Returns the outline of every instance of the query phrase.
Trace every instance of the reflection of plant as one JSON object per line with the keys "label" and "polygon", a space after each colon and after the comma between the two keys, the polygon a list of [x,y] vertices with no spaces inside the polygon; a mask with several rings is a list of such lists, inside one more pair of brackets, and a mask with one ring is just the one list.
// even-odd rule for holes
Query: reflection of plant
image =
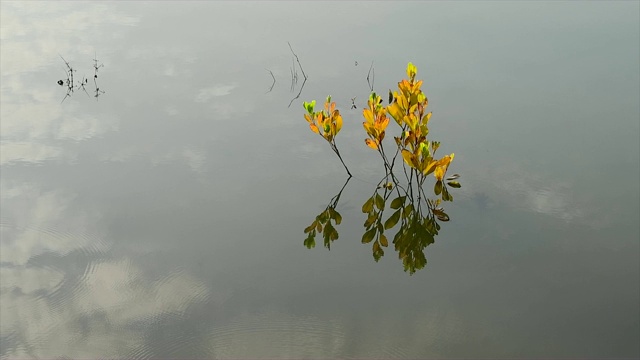
{"label": "reflection of plant", "polygon": [[[379,153],[384,164],[386,175],[379,183],[374,193],[363,205],[362,212],[368,215],[364,224],[365,232],[362,237],[362,243],[372,243],[373,258],[377,261],[384,255],[384,248],[389,246],[389,240],[385,232],[401,224],[392,241],[404,265],[405,270],[412,274],[426,265],[425,248],[432,243],[440,228],[438,221],[449,222],[449,217],[440,205],[444,201],[454,201],[445,183],[454,188],[461,188],[457,174],[445,179],[446,173],[454,157],[453,153],[438,159],[434,155],[440,146],[440,142],[427,140],[429,132],[428,124],[432,114],[426,111],[428,100],[421,89],[422,81],[416,81],[417,68],[410,62],[407,67],[407,78],[398,83],[398,91],[389,92],[389,105],[384,108],[382,98],[373,91],[369,97],[368,106],[363,111],[363,126],[367,135],[365,144]],[[335,146],[335,138],[342,125],[342,118],[329,97],[325,105],[325,111],[314,112],[315,101],[303,104],[307,112],[305,119],[309,122],[311,129],[329,142],[342,162],[341,157]],[[322,229],[323,223],[325,232],[325,247],[332,236],[338,237],[329,219],[336,219],[328,207],[305,232]],[[391,117],[400,128],[400,136],[394,137],[396,148],[395,154],[389,159],[383,143]],[[406,183],[401,183],[393,172],[395,160],[401,153]],[[430,199],[424,191],[425,180],[433,172],[436,182],[434,188],[436,199]],[[394,212],[383,221],[386,203],[395,192],[396,196],[390,202],[389,208]],[[304,243],[309,247],[310,240],[311,236]],[[351,175],[345,164],[346,171]]]}
{"label": "reflection of plant", "polygon": [[338,204],[341,195],[346,186],[351,178],[349,177],[337,195],[332,198],[327,206],[316,218],[311,225],[305,228],[304,232],[309,234],[308,235],[303,244],[309,249],[315,247],[315,237],[317,233],[323,233],[324,242],[324,246],[329,249],[331,244],[334,240],[338,239],[339,235],[334,225],[331,222],[332,219],[336,226],[340,224],[342,220],[342,217],[335,209]]}
{"label": "reflection of plant", "polygon": [[[434,242],[434,238],[438,233],[440,226],[437,221],[449,221],[449,217],[440,206],[442,199],[428,199],[423,203],[422,198],[415,199],[409,195],[408,191],[395,186],[397,196],[390,201],[389,208],[393,213],[383,222],[383,215],[387,202],[393,194],[393,186],[390,182],[377,188],[373,195],[362,205],[362,212],[368,215],[364,224],[365,232],[362,238],[362,243],[369,243],[374,240],[372,247],[373,258],[377,261],[384,255],[384,247],[388,247],[389,241],[385,232],[400,224],[399,228],[392,240],[394,247],[403,263],[405,270],[411,274],[427,265],[424,250],[428,245]],[[384,189],[381,195],[380,189]]]}
{"label": "reflection of plant", "polygon": [[[74,74],[77,69],[73,69],[69,62],[67,62],[60,54],[60,57],[66,65],[66,70],[67,80],[58,80],[58,85],[62,86],[66,86],[67,92],[65,96],[62,101],[63,102],[74,93],[75,90],[81,89],[89,96],[85,86],[88,84],[88,79],[83,76],[82,80],[76,81],[74,79]],[[94,97],[95,97],[97,101],[99,96],[106,92],[99,88],[97,83],[98,73],[98,69],[105,66],[102,64],[98,65],[97,55],[95,60],[93,58],[94,64],[93,66],[94,70],[94,77],[95,93]]]}

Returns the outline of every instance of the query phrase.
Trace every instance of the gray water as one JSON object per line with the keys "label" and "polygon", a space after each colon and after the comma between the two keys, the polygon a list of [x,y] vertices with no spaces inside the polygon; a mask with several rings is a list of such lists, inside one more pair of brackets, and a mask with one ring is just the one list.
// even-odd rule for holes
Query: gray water
{"label": "gray water", "polygon": [[[155,2],[1,2],[1,73],[0,354],[3,359],[42,358],[501,358],[510,357],[603,358],[640,356],[639,266],[640,170],[640,4],[636,2]],[[461,174],[462,189],[453,189],[454,201],[444,206],[451,219],[425,251],[427,265],[410,276],[391,245],[379,262],[373,260],[370,244],[361,244],[365,215],[360,210],[385,172],[376,152],[365,146],[361,112],[370,91],[366,78],[373,65],[375,91],[386,95],[402,79],[408,62],[415,63],[432,111],[430,139],[441,141],[441,154],[456,153],[449,172]],[[340,161],[304,121],[302,101],[321,100],[331,94],[346,122],[336,142],[353,175],[336,208],[342,215],[338,238],[327,251],[319,235],[314,250],[303,246],[304,231],[348,179]],[[66,98],[66,88],[55,83],[68,75],[62,56],[75,70],[75,81],[87,76],[86,92],[78,88]],[[299,98],[287,107],[301,89],[302,74],[291,89],[292,54],[289,41],[308,79]]]}

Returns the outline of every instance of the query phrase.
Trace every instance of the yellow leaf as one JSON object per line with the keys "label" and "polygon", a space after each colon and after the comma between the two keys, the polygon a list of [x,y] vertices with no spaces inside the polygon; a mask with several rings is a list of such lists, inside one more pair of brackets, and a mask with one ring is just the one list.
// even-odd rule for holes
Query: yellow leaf
{"label": "yellow leaf", "polygon": [[406,70],[408,78],[413,79],[415,76],[417,72],[417,69],[410,61],[407,66],[407,70]]}
{"label": "yellow leaf", "polygon": [[395,121],[399,124],[401,124],[403,116],[402,110],[400,108],[400,104],[399,106],[398,102],[393,103],[387,107],[387,111],[391,117],[393,117]]}
{"label": "yellow leaf", "polygon": [[405,162],[410,166],[414,168],[416,168],[415,163],[415,156],[409,151],[405,149],[402,150],[402,155]]}
{"label": "yellow leaf", "polygon": [[309,114],[304,114],[304,117],[307,122],[311,123],[312,121],[312,120]]}
{"label": "yellow leaf", "polygon": [[442,166],[437,166],[435,170],[434,175],[438,181],[441,181],[443,179],[446,169]]}
{"label": "yellow leaf", "polygon": [[411,91],[415,93],[419,91],[421,86],[423,83],[423,82],[421,79],[414,84]]}
{"label": "yellow leaf", "polygon": [[374,122],[374,117],[372,111],[369,109],[363,109],[363,115],[366,121],[371,124]]}
{"label": "yellow leaf", "polygon": [[423,116],[423,117],[421,121],[423,125],[427,125],[429,121],[432,114],[431,112],[430,112]]}
{"label": "yellow leaf", "polygon": [[337,113],[334,119],[335,119],[336,127],[336,135],[341,130],[343,122],[341,115],[338,113]]}
{"label": "yellow leaf", "polygon": [[438,161],[431,160],[428,165],[427,165],[423,171],[423,175],[428,175],[432,172],[433,172],[437,165],[438,165]]}
{"label": "yellow leaf", "polygon": [[409,102],[406,96],[405,97],[403,93],[403,95],[399,97],[398,102],[399,103],[401,108],[403,109],[407,109],[409,106]]}
{"label": "yellow leaf", "polygon": [[434,175],[438,181],[442,181],[442,179],[443,179],[447,169],[454,156],[453,152],[451,155],[447,155],[441,159],[437,162],[436,167],[434,174]]}
{"label": "yellow leaf", "polygon": [[310,127],[312,131],[318,134],[319,134],[319,130],[317,126],[316,125],[312,123],[311,125],[310,123]]}
{"label": "yellow leaf", "polygon": [[366,123],[368,122],[363,122],[363,126],[367,134],[374,136],[375,130],[373,127],[373,125]]}
{"label": "yellow leaf", "polygon": [[385,130],[388,125],[390,119],[385,116],[383,114],[382,117],[381,117],[376,121],[375,126],[376,129],[381,132]]}
{"label": "yellow leaf", "polygon": [[366,145],[373,149],[377,150],[378,149],[378,145],[371,139],[365,139],[365,141]]}

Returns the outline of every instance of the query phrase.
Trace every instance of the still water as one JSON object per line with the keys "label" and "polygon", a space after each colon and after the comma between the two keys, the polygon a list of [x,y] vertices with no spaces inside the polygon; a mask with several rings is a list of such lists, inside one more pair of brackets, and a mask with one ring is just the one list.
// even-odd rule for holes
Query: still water
{"label": "still water", "polygon": [[[639,182],[640,2],[207,2],[1,2],[1,71],[0,356],[4,359],[41,358],[487,358],[512,357],[635,358],[640,356]],[[432,112],[429,138],[441,141],[441,154],[456,153],[448,172],[461,174],[461,187],[444,207],[452,220],[444,223],[434,243],[424,249],[427,266],[409,275],[391,244],[378,262],[373,260],[371,244],[361,244],[366,216],[361,209],[385,172],[379,156],[364,144],[362,109],[370,93],[367,76],[378,93],[385,94],[404,78],[407,62],[415,63]],[[327,251],[319,235],[314,249],[304,247],[305,230],[341,189],[347,177],[340,161],[304,121],[302,101],[322,100],[330,93],[343,114],[344,126],[336,141],[353,177],[346,186],[335,209],[342,215],[338,238]],[[69,67],[73,70],[75,90],[67,96]]]}

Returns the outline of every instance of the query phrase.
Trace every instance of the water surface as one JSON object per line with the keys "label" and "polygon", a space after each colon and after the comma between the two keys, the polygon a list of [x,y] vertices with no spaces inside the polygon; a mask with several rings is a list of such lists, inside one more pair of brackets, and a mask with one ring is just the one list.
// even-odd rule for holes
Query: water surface
{"label": "water surface", "polygon": [[[1,2],[0,277],[0,357],[5,358],[381,358],[542,357],[603,358],[640,356],[639,188],[640,6],[637,2],[160,2]],[[373,260],[370,246],[361,244],[365,215],[359,210],[385,172],[376,154],[364,145],[361,110],[369,93],[366,77],[373,61],[376,91],[385,95],[403,76],[408,61],[416,64],[433,112],[430,137],[442,142],[441,152],[457,154],[449,171],[462,174],[462,187],[446,207],[451,219],[426,251],[427,267],[410,276],[391,247],[378,263]],[[302,100],[323,99],[330,93],[338,104],[346,122],[336,141],[354,177],[343,192],[338,208],[344,219],[331,249],[303,247],[304,231],[347,180],[343,167],[327,145],[310,131],[303,117]],[[77,90],[69,98],[56,81],[66,78],[66,66],[60,55],[76,70],[75,77],[88,77],[87,94]],[[289,41],[308,76],[301,97],[288,106],[301,84],[291,91],[292,56]],[[96,82],[104,93],[94,98],[94,64],[101,64]],[[349,109],[353,96],[359,109]]]}

